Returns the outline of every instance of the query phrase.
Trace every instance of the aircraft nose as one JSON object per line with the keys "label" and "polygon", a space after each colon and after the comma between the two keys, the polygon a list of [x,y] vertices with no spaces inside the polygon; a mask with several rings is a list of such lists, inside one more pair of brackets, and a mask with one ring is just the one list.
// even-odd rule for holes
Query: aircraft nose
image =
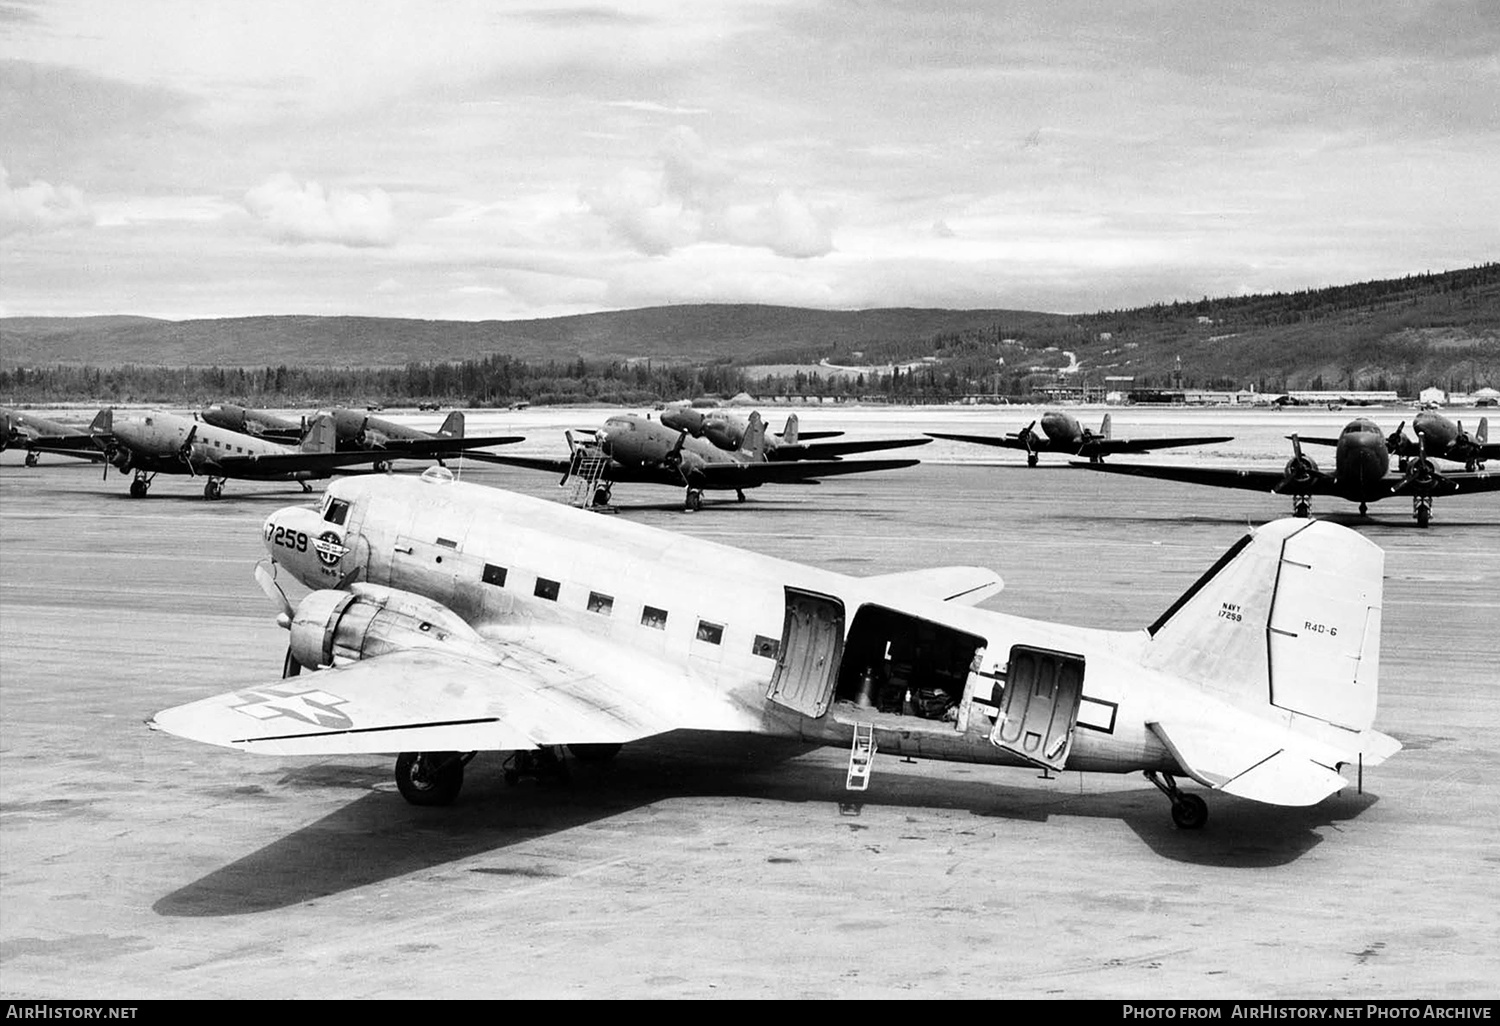
{"label": "aircraft nose", "polygon": [[345,551],[341,534],[322,520],[317,511],[301,506],[281,509],[269,515],[263,523],[263,544],[271,558],[292,574],[298,581],[311,588],[328,587],[321,570],[337,563],[334,554],[341,558]]}

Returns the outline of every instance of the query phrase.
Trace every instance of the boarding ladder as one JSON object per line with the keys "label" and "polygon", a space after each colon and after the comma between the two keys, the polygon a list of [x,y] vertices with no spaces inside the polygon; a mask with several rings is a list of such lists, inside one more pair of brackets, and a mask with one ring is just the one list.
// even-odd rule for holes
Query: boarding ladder
{"label": "boarding ladder", "polygon": [[571,487],[569,501],[571,505],[581,508],[588,508],[594,505],[594,498],[609,462],[609,458],[602,455],[589,453],[586,449],[580,449],[573,462],[573,468],[568,477],[568,482]]}
{"label": "boarding ladder", "polygon": [[855,723],[854,732],[845,789],[855,791],[863,791],[867,789],[876,748],[872,723]]}

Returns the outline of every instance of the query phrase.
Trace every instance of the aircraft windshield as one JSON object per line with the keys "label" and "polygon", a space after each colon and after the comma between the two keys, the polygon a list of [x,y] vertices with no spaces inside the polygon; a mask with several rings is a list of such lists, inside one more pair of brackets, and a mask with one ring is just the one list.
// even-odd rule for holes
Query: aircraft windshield
{"label": "aircraft windshield", "polygon": [[324,520],[332,524],[342,526],[345,522],[350,505],[348,501],[337,499],[330,496],[327,501],[323,516]]}

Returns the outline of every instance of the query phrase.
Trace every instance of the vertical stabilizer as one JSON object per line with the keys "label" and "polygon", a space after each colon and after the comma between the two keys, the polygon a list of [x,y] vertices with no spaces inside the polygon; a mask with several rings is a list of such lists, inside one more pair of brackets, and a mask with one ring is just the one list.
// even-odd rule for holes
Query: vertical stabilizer
{"label": "vertical stabilizer", "polygon": [[301,448],[304,453],[327,453],[336,451],[337,433],[334,417],[325,411],[312,418],[302,441]]}
{"label": "vertical stabilizer", "polygon": [[98,413],[90,425],[90,434],[107,434],[112,433],[112,408],[106,407]]}
{"label": "vertical stabilizer", "polygon": [[463,412],[455,410],[449,414],[438,431],[438,437],[443,438],[463,439],[465,433],[465,418]]}
{"label": "vertical stabilizer", "polygon": [[798,440],[799,424],[797,415],[793,413],[788,416],[784,430],[781,437],[781,441],[786,444],[797,444]]}
{"label": "vertical stabilizer", "polygon": [[765,425],[758,412],[751,412],[740,449],[751,461],[758,461],[764,459],[765,445]]}
{"label": "vertical stabilizer", "polygon": [[1488,424],[1487,417],[1481,417],[1475,437],[1475,440],[1481,445],[1487,444],[1488,438]]}
{"label": "vertical stabilizer", "polygon": [[1112,423],[1111,414],[1106,413],[1101,424],[1101,437],[1109,440],[1112,436]]}
{"label": "vertical stabilizer", "polygon": [[1271,706],[1361,732],[1372,725],[1376,712],[1384,555],[1383,551],[1356,532],[1328,522],[1288,518],[1269,523],[1241,540],[1149,629],[1152,639],[1146,665],[1190,682],[1217,697],[1241,707]]}

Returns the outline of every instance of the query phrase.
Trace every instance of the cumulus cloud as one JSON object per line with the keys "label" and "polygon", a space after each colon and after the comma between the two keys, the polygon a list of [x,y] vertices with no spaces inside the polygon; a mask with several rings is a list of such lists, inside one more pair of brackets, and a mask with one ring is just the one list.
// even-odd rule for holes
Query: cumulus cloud
{"label": "cumulus cloud", "polygon": [[395,240],[396,223],[391,199],[382,189],[374,188],[364,192],[338,188],[326,189],[317,182],[298,183],[290,174],[279,173],[245,194],[245,207],[274,237],[287,242],[330,242],[353,247],[378,247],[391,245]]}
{"label": "cumulus cloud", "polygon": [[660,172],[624,171],[606,184],[583,191],[582,199],[592,213],[604,220],[617,234],[642,253],[661,257],[677,248],[702,242],[766,249],[783,257],[808,258],[826,255],[833,250],[830,212],[813,207],[787,188],[757,202],[727,162],[710,153],[693,130],[681,126],[669,133],[659,152]]}
{"label": "cumulus cloud", "polygon": [[95,222],[95,215],[79,190],[69,185],[55,186],[44,181],[34,180],[24,187],[14,189],[10,186],[8,171],[0,164],[0,237],[25,232],[39,233],[79,225],[89,225]]}

